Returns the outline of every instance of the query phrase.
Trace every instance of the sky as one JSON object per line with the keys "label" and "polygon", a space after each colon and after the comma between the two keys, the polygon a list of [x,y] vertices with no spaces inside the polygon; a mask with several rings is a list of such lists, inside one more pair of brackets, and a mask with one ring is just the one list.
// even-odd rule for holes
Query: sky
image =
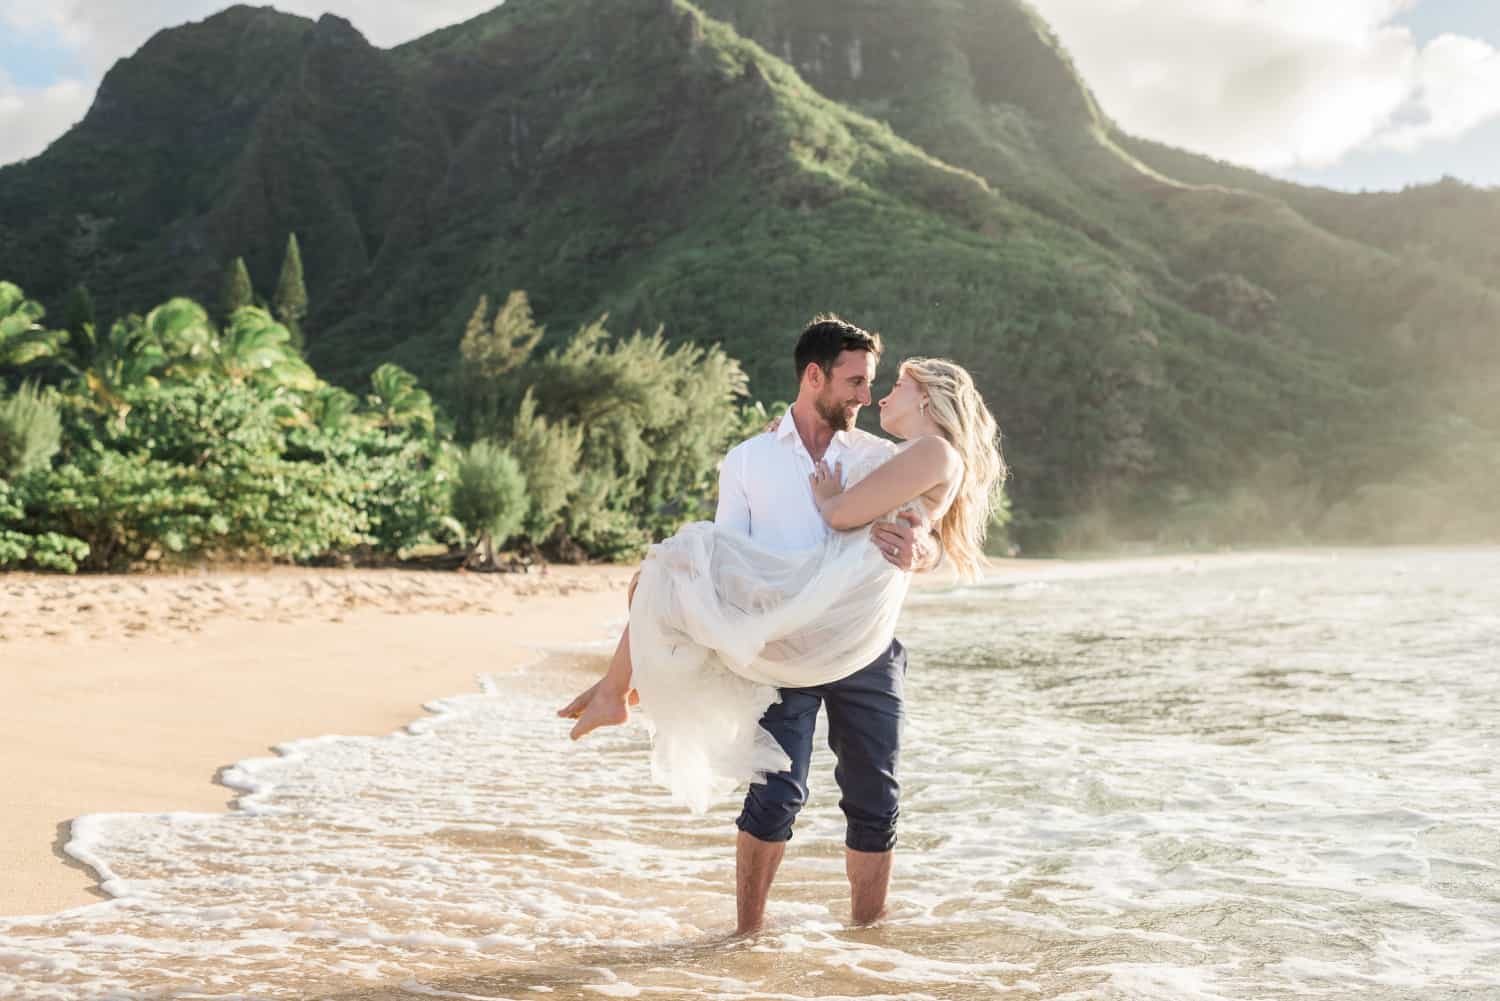
{"label": "sky", "polygon": [[[1056,31],[1107,114],[1130,132],[1300,182],[1353,190],[1393,189],[1450,175],[1478,185],[1500,186],[1500,0],[1031,0]],[[223,0],[0,0],[0,165],[36,155],[84,115],[108,66],[138,49],[156,30],[207,17],[227,5]],[[311,17],[329,11],[349,18],[375,45],[392,46],[494,7],[497,0],[278,0],[278,9]]]}

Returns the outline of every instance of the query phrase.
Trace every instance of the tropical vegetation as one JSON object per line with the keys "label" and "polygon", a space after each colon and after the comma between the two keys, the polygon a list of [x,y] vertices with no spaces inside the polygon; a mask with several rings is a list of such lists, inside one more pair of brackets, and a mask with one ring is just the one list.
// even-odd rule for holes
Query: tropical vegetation
{"label": "tropical vegetation", "polygon": [[722,352],[667,345],[660,335],[613,339],[601,320],[582,329],[563,347],[535,359],[525,295],[512,295],[508,324],[524,333],[513,364],[488,369],[490,385],[482,387],[462,357],[454,360],[474,391],[462,419],[476,434],[468,446],[456,443],[452,421],[410,373],[389,362],[372,372],[364,398],[322,381],[296,351],[291,333],[260,306],[239,306],[220,327],[199,304],[180,298],[114,322],[105,334],[85,323],[77,335],[44,327],[45,311],[13,285],[0,283],[4,362],[0,367],[0,568],[117,570],[166,562],[249,558],[313,561],[396,559],[425,547],[483,550],[485,568],[498,568],[497,545],[573,558],[631,556],[684,519],[707,511],[718,454],[732,438],[764,417],[743,403],[744,375]]}

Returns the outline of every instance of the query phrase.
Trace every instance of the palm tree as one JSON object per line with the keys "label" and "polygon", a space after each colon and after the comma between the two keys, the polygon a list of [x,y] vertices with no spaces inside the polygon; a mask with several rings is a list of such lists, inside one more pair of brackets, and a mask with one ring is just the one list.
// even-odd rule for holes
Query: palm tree
{"label": "palm tree", "polygon": [[385,363],[375,370],[371,377],[372,393],[367,397],[377,427],[392,430],[403,430],[415,425],[430,433],[434,430],[434,412],[430,395],[418,387],[416,377],[395,364]]}
{"label": "palm tree", "polygon": [[19,368],[37,360],[56,356],[67,339],[66,332],[46,330],[40,322],[46,311],[39,303],[27,299],[19,287],[9,282],[0,281],[0,370]]}
{"label": "palm tree", "polygon": [[151,342],[158,346],[169,361],[168,375],[180,376],[196,374],[210,367],[215,353],[217,333],[207,311],[194,301],[184,298],[174,298],[150,311],[144,319],[145,332]]}
{"label": "palm tree", "polygon": [[146,322],[137,314],[114,321],[105,337],[100,338],[93,324],[84,324],[67,352],[60,360],[74,375],[81,391],[92,399],[97,407],[123,420],[131,408],[122,397],[127,388],[155,382],[170,360]]}
{"label": "palm tree", "polygon": [[311,424],[329,433],[343,432],[356,425],[359,400],[353,394],[339,387],[324,385],[315,390],[304,403],[303,410]]}
{"label": "palm tree", "polygon": [[212,363],[215,372],[233,381],[252,383],[269,390],[284,388],[307,392],[317,389],[319,382],[314,372],[295,350],[290,333],[265,310],[258,307],[244,307],[235,312],[217,341]]}

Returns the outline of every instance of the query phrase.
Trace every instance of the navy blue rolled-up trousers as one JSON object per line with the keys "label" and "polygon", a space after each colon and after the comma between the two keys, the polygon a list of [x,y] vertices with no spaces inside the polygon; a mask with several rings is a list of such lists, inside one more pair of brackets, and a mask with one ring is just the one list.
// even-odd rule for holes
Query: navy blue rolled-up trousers
{"label": "navy blue rolled-up trousers", "polygon": [[904,647],[896,640],[877,660],[846,678],[818,687],[780,689],[781,701],[768,709],[761,721],[791,759],[791,768],[750,786],[736,827],[761,841],[782,842],[791,839],[793,823],[808,797],[807,784],[818,709],[826,704],[828,719],[828,743],[837,760],[835,778],[841,792],[840,807],[846,816],[846,846],[854,851],[885,852],[895,847],[899,799],[897,770],[907,656]]}

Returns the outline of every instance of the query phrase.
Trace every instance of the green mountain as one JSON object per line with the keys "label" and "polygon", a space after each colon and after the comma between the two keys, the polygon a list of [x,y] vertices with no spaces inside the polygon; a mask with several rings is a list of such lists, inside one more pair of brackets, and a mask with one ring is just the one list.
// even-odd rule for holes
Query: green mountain
{"label": "green mountain", "polygon": [[311,310],[304,323],[312,363],[351,386],[382,361],[395,360],[442,389],[477,297],[523,287],[555,339],[605,311],[616,328],[665,326],[668,337],[720,343],[745,364],[757,397],[790,395],[789,339],[813,312],[832,309],[885,333],[895,354],[950,354],[973,369],[1005,428],[1019,535],[1027,545],[1089,541],[1109,532],[1179,541],[1330,537],[1495,537],[1500,431],[1500,264],[1485,234],[1500,195],[1449,184],[1392,195],[1344,195],[1299,187],[1127,136],[1105,117],[1047,26],[1020,0],[513,0],[489,13],[388,51],[371,47],[348,22],[242,7],[161,34],[110,71],[87,118],[38,158],[0,170],[0,273],[55,309],[78,282],[89,285],[102,318],[185,293],[211,303],[232,258],[245,256],[260,294],[269,296],[289,232],[300,238]]}
{"label": "green mountain", "polygon": [[1500,229],[1500,188],[1477,188],[1449,177],[1432,184],[1410,186],[1401,191],[1356,193],[1292,184],[1243,168],[1153,142],[1116,134],[1119,145],[1163,173],[1184,181],[1256,191],[1281,200],[1320,227],[1344,237],[1397,254],[1431,259],[1500,289],[1500,245],[1493,237]]}

